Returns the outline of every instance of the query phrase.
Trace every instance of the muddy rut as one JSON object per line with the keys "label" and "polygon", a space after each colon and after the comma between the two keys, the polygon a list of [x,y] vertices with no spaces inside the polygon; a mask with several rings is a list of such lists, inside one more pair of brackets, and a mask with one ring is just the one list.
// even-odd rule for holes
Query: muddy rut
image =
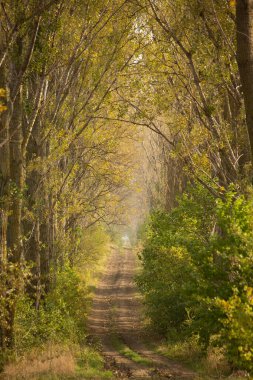
{"label": "muddy rut", "polygon": [[184,368],[179,364],[175,363],[149,349],[147,342],[147,337],[142,329],[141,314],[141,301],[134,280],[137,264],[137,257],[133,250],[129,249],[123,249],[122,252],[114,248],[109,259],[106,269],[96,289],[92,308],[89,319],[89,332],[92,340],[99,343],[108,367],[112,369],[118,379],[126,378],[137,379],[194,379],[194,373]]}

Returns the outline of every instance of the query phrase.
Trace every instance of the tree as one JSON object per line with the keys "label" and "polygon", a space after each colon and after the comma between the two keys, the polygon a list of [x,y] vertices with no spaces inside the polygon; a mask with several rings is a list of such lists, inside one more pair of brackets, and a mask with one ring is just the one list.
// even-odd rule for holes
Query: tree
{"label": "tree", "polygon": [[[30,296],[34,307],[38,310],[48,291],[55,285],[58,273],[69,261],[74,262],[74,256],[78,251],[78,242],[74,242],[76,234],[99,222],[109,224],[119,221],[118,204],[123,201],[130,183],[130,152],[123,148],[133,131],[125,126],[119,129],[117,125],[103,123],[101,118],[108,115],[110,104],[114,102],[114,89],[119,88],[118,79],[132,59],[135,44],[129,37],[132,5],[123,0],[117,4],[112,1],[55,1],[8,1],[1,5],[2,22],[0,32],[1,56],[0,65],[1,107],[0,151],[1,248],[1,285],[5,292],[16,296],[9,302],[7,297],[1,325],[2,329],[2,346],[13,345],[13,321],[15,317],[15,299],[24,291]],[[13,290],[13,283],[6,280],[9,267],[16,267],[21,277],[27,264],[32,268],[30,281]]]}
{"label": "tree", "polygon": [[237,59],[240,75],[245,107],[247,127],[251,151],[251,159],[253,163],[253,0],[236,0],[236,16],[237,38]]}

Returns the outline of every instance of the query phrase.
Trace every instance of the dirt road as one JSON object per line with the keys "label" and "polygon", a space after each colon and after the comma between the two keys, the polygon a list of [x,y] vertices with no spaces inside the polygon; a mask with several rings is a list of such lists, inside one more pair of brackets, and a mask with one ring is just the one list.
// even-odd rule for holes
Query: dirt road
{"label": "dirt road", "polygon": [[146,379],[194,379],[194,374],[190,371],[162,356],[157,354],[148,348],[147,339],[142,328],[141,317],[141,305],[140,298],[134,280],[137,265],[137,258],[133,250],[129,249],[124,249],[122,253],[117,249],[112,249],[112,253],[108,262],[106,270],[96,290],[91,313],[89,319],[89,330],[93,340],[100,342],[102,350],[107,362],[108,366],[113,368],[117,374],[117,378]]}

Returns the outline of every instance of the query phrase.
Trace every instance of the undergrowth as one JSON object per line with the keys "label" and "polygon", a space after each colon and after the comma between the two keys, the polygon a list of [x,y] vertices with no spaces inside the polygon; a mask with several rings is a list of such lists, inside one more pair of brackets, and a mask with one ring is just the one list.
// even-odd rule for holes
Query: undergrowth
{"label": "undergrowth", "polygon": [[183,341],[188,342],[191,336],[197,337],[199,346],[204,357],[209,352],[218,354],[223,347],[222,353],[231,365],[231,371],[236,369],[253,374],[253,286],[252,275],[253,263],[252,259],[253,245],[253,218],[252,209],[253,199],[251,193],[247,197],[239,194],[233,186],[227,191],[223,190],[221,198],[216,199],[205,189],[196,184],[190,186],[187,190],[178,200],[178,206],[169,212],[154,211],[147,226],[144,238],[144,248],[140,255],[142,270],[136,280],[144,297],[147,313],[147,317],[151,320],[153,328],[166,338],[171,331],[175,331],[176,335],[181,336]]}
{"label": "undergrowth", "polygon": [[209,347],[207,352],[203,353],[203,347],[200,346],[196,337],[192,337],[184,340],[172,340],[162,344],[155,348],[157,352],[171,359],[184,364],[185,365],[196,373],[199,379],[221,379],[226,377],[230,375],[231,373],[230,367],[225,357],[223,349],[215,347]]}
{"label": "undergrowth", "polygon": [[1,380],[55,380],[102,379],[112,379],[113,375],[111,371],[104,370],[104,359],[95,348],[88,346],[81,347],[77,345],[66,346],[60,345],[56,345],[48,343],[44,348],[34,349],[22,357],[17,358],[15,362],[9,363],[0,377]]}
{"label": "undergrowth", "polygon": [[14,343],[12,348],[0,354],[0,361],[2,372],[1,379],[49,380],[68,379],[108,379],[112,377],[112,373],[104,370],[104,360],[96,349],[88,345],[86,341],[87,329],[87,316],[92,302],[92,293],[104,265],[109,248],[109,237],[103,229],[94,228],[85,239],[85,246],[80,247],[79,257],[74,265],[66,264],[63,268],[59,268],[54,284],[49,291],[42,293],[39,308],[35,308],[33,299],[23,292],[17,300],[14,324]]}

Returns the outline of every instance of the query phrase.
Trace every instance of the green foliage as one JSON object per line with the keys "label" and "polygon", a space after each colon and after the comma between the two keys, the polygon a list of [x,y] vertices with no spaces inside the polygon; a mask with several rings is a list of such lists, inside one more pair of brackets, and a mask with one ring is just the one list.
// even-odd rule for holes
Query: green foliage
{"label": "green foliage", "polygon": [[[199,304],[198,293],[197,291],[200,286],[202,279],[197,269],[197,265],[202,263],[202,247],[206,240],[208,233],[207,227],[208,223],[212,218],[213,200],[207,192],[199,187],[192,190],[192,194],[184,194],[179,203],[178,207],[168,214],[159,211],[154,213],[151,217],[151,222],[147,231],[147,239],[143,253],[142,252],[143,271],[138,279],[139,286],[145,295],[148,308],[148,313],[151,318],[160,331],[166,334],[173,329],[185,329],[190,327],[184,323],[192,318],[192,311],[193,305]],[[193,256],[189,255],[189,251],[193,252]],[[201,205],[200,199],[204,200]],[[152,283],[149,282],[152,277]]]}
{"label": "green foliage", "polygon": [[[10,331],[11,327],[10,322],[12,320],[15,310],[16,305],[18,301],[26,280],[29,275],[29,268],[24,266],[21,267],[19,263],[15,263],[3,261],[0,272],[0,331],[2,334],[0,337],[2,339],[4,347],[8,347],[10,343]],[[1,351],[0,353],[0,361],[1,359]],[[4,331],[7,334],[3,334]]]}
{"label": "green foliage", "polygon": [[[80,230],[76,231],[73,235],[76,239],[75,252],[75,256],[71,267],[68,263],[67,257],[72,255],[70,250],[71,246],[66,240],[62,246],[67,252],[62,254],[66,255],[64,266],[56,272],[51,273],[55,280],[52,282],[51,289],[43,294],[38,311],[35,307],[34,301],[24,290],[24,280],[23,283],[23,288],[20,288],[20,270],[14,264],[8,271],[9,280],[15,279],[16,283],[11,283],[12,293],[9,292],[9,297],[1,298],[0,308],[1,314],[4,317],[2,310],[6,310],[6,302],[15,302],[16,311],[13,329],[14,333],[14,346],[16,354],[20,355],[33,349],[45,346],[50,342],[50,344],[69,345],[75,344],[83,346],[85,342],[87,313],[90,306],[91,296],[91,285],[96,280],[96,276],[100,265],[102,265],[103,259],[107,254],[109,239],[108,235],[103,227],[99,226],[94,226],[87,232]],[[93,371],[92,366],[87,364],[87,370]],[[30,277],[28,268],[26,277]],[[7,324],[6,318],[1,322]],[[19,292],[13,292],[17,288]]]}
{"label": "green foliage", "polygon": [[226,317],[223,321],[224,326],[221,332],[224,344],[226,347],[230,358],[233,362],[236,365],[246,369],[253,370],[253,303],[253,288],[245,286],[244,291],[240,295],[237,289],[234,290],[234,294],[228,301],[222,300],[217,301],[220,307],[224,310]]}
{"label": "green foliage", "polygon": [[109,379],[113,378],[113,374],[111,371],[105,370],[104,369],[104,358],[95,350],[90,347],[85,347],[87,348],[83,349],[79,356],[77,364],[78,364],[78,368],[77,372],[80,376],[80,378],[91,379]]}
{"label": "green foliage", "polygon": [[[84,271],[86,277],[97,271],[97,266],[102,258],[108,253],[108,249],[110,240],[109,236],[104,226],[97,225],[89,228],[87,231],[77,230],[73,233],[72,238],[75,237],[75,244],[78,249],[79,254],[76,254],[74,258],[74,265],[79,268],[82,267],[82,274]],[[72,244],[73,247],[73,241]]]}
{"label": "green foliage", "polygon": [[[160,332],[167,336],[172,331],[176,331],[178,336],[197,335],[206,348],[209,344],[211,337],[214,343],[224,344],[226,341],[228,356],[233,363],[248,369],[253,369],[250,363],[252,350],[252,326],[251,322],[252,314],[251,294],[253,261],[252,263],[253,242],[252,201],[246,200],[244,196],[239,196],[233,188],[222,194],[222,198],[215,201],[208,191],[197,186],[193,186],[178,200],[178,206],[170,213],[154,212],[151,217],[151,221],[147,229],[145,246],[141,256],[143,270],[137,280],[141,290],[145,296],[148,315]],[[249,296],[245,298],[245,289]],[[241,334],[241,328],[245,333]]]}
{"label": "green foliage", "polygon": [[56,342],[73,341],[80,340],[84,334],[85,319],[87,308],[87,290],[75,270],[68,267],[58,274],[55,288],[46,295],[38,311],[35,309],[33,303],[29,297],[25,296],[19,300],[17,305],[15,322],[14,326],[15,336],[15,347],[18,352],[21,352],[35,346],[38,346],[48,341]]}

